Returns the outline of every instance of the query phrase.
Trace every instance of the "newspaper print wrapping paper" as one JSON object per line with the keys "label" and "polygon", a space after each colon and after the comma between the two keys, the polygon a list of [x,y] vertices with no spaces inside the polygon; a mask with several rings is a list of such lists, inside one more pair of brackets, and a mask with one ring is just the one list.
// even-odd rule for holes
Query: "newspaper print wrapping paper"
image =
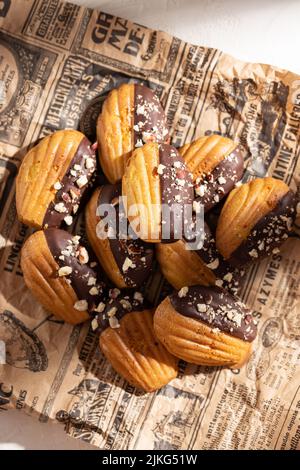
{"label": "newspaper print wrapping paper", "polygon": [[[5,410],[12,406],[45,422],[59,419],[69,434],[106,449],[300,449],[300,289],[300,240],[298,226],[280,253],[251,267],[242,291],[242,297],[252,309],[259,322],[259,331],[249,363],[240,370],[226,370],[181,364],[179,377],[157,393],[141,394],[114,372],[99,350],[97,335],[86,325],[73,327],[58,321],[41,307],[25,287],[19,263],[21,246],[31,230],[17,221],[15,203],[15,177],[21,160],[29,146],[42,136],[65,127],[80,128],[93,138],[95,117],[107,91],[128,79],[142,80],[156,90],[166,110],[174,145],[180,145],[204,134],[220,133],[240,141],[247,164],[247,178],[268,174],[284,180],[295,190],[300,179],[300,77],[290,72],[266,65],[243,63],[215,49],[188,44],[159,31],[155,31],[105,13],[53,0],[1,0],[0,5],[0,215],[0,338],[6,345],[6,365],[0,365],[0,419],[5,419]],[[80,235],[85,232],[80,217],[73,230]],[[155,289],[159,289],[162,283],[158,274],[154,280]]]}

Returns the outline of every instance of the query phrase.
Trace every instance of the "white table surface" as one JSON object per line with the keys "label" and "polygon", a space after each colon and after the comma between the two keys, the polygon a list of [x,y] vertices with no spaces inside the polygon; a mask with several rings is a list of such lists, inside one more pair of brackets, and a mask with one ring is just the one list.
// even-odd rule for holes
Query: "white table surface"
{"label": "white table surface", "polygon": [[[192,43],[220,48],[242,60],[269,63],[291,70],[300,74],[300,56],[299,52],[300,40],[299,20],[300,16],[300,0],[292,0],[156,0],[76,0],[75,3],[91,7],[97,7],[107,12],[127,18],[150,27],[163,30]],[[8,447],[8,443],[17,443],[21,448],[34,449],[89,449],[93,447],[65,436],[62,425],[43,425],[17,411],[11,411],[0,414],[0,449]]]}

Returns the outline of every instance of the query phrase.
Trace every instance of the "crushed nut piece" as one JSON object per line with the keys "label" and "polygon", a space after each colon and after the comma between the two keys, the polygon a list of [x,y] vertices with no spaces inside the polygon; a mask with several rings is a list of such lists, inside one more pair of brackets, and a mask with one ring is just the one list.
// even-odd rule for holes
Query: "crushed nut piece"
{"label": "crushed nut piece", "polygon": [[78,259],[79,257],[79,261],[81,264],[85,264],[88,263],[89,259],[89,256],[87,251],[85,247],[80,246],[79,249],[79,254]]}
{"label": "crushed nut piece", "polygon": [[54,209],[56,212],[63,213],[67,212],[67,210],[64,204],[65,203],[59,202],[61,203],[58,203],[54,205]]}
{"label": "crushed nut piece", "polygon": [[179,290],[178,294],[178,298],[179,297],[181,298],[186,296],[188,292],[189,288],[186,286],[184,287],[183,287]]}
{"label": "crushed nut piece", "polygon": [[122,268],[123,272],[128,272],[126,271],[130,268],[134,268],[135,266],[135,265],[130,258],[127,257],[124,262]]}
{"label": "crushed nut piece", "polygon": [[88,309],[88,302],[85,300],[78,300],[78,301],[74,303],[74,308],[79,311],[84,311]]}
{"label": "crushed nut piece", "polygon": [[65,223],[69,226],[73,223],[73,217],[70,215],[69,215],[65,217],[64,218]]}
{"label": "crushed nut piece", "polygon": [[58,269],[58,273],[59,277],[66,276],[72,273],[72,268],[68,266],[64,266]]}
{"label": "crushed nut piece", "polygon": [[59,190],[63,187],[62,186],[60,182],[58,180],[57,182],[55,182],[53,187],[55,188],[53,189]]}
{"label": "crushed nut piece", "polygon": [[90,295],[98,295],[99,293],[99,289],[97,287],[93,286],[89,291]]}
{"label": "crushed nut piece", "polygon": [[207,305],[205,304],[197,304],[197,308],[198,312],[203,312],[203,313],[207,311]]}
{"label": "crushed nut piece", "polygon": [[79,177],[76,181],[77,186],[80,188],[81,188],[87,184],[88,182],[87,176],[85,175],[83,175]]}
{"label": "crushed nut piece", "polygon": [[120,325],[117,318],[115,317],[110,317],[109,320],[110,327],[114,329],[117,328],[121,327],[120,326]]}

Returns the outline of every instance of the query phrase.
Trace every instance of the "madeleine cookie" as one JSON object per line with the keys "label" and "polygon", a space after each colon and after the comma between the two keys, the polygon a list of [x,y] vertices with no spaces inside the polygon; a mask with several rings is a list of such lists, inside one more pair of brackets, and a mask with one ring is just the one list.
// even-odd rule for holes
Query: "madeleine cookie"
{"label": "madeleine cookie", "polygon": [[147,392],[151,392],[162,387],[177,376],[177,359],[168,352],[157,339],[154,335],[153,326],[153,311],[143,306],[143,299],[140,293],[136,292],[133,296],[120,296],[116,299],[109,302],[101,313],[92,322],[92,328],[97,329],[99,324],[101,330],[100,339],[100,348],[115,370],[131,384]]}
{"label": "madeleine cookie", "polygon": [[192,205],[193,195],[192,175],[187,170],[183,160],[175,148],[167,144],[160,144],[152,142],[134,151],[127,165],[122,182],[122,194],[126,198],[125,205],[128,219],[133,229],[141,239],[151,242],[170,241],[182,238],[185,224],[189,223],[185,214],[185,206]]}
{"label": "madeleine cookie", "polygon": [[115,183],[121,180],[125,169],[126,161],[134,149],[141,146],[150,141],[167,142],[169,138],[165,115],[158,98],[152,90],[145,86],[137,84],[131,83],[129,84],[123,84],[118,88],[111,91],[103,104],[102,111],[98,118],[97,125],[97,136],[99,147],[99,158],[101,166],[109,182]]}
{"label": "madeleine cookie", "polygon": [[240,149],[236,143],[229,138],[218,135],[211,135],[200,138],[195,141],[180,148],[179,151],[183,157],[189,170],[192,172],[195,185],[195,193],[196,201],[202,204],[205,212],[209,210],[225,197],[242,178],[244,169],[244,161]]}
{"label": "madeleine cookie", "polygon": [[183,240],[178,240],[177,242],[168,244],[156,244],[156,257],[159,263],[162,273],[168,282],[176,289],[183,287],[197,284],[206,285],[206,286],[215,284],[216,278],[213,273],[205,264],[195,250],[187,250],[187,243]]}
{"label": "madeleine cookie", "polygon": [[[153,249],[151,245],[146,243],[139,239],[130,238],[127,233],[128,224],[124,209],[120,208],[119,199],[121,195],[121,184],[115,185],[106,185],[97,189],[94,193],[86,208],[85,214],[86,218],[86,231],[89,241],[101,264],[106,273],[113,283],[119,288],[132,287],[138,287],[145,283],[151,273],[153,258]],[[99,208],[105,205],[110,205],[116,209],[112,213],[111,217],[107,215],[104,219],[99,215]],[[105,228],[106,232],[101,234],[99,224],[101,220],[106,221]],[[124,230],[124,234],[119,232]]]}
{"label": "madeleine cookie", "polygon": [[240,286],[240,282],[245,273],[245,270],[234,268],[224,260],[216,248],[215,240],[211,234],[207,224],[204,225],[204,237],[202,246],[198,249],[190,249],[189,244],[186,240],[180,240],[171,244],[160,244],[156,245],[156,257],[159,263],[162,273],[167,280],[175,289],[179,289],[185,286],[199,285],[210,286],[214,285],[225,288],[236,295]]}
{"label": "madeleine cookie", "polygon": [[81,323],[89,318],[89,313],[95,309],[104,298],[105,286],[100,277],[96,262],[90,259],[90,255],[85,247],[79,244],[80,236],[73,236],[60,229],[51,228],[43,231],[37,231],[28,238],[22,248],[21,255],[21,265],[26,285],[41,304],[56,316],[71,324]]}
{"label": "madeleine cookie", "polygon": [[90,142],[82,133],[75,130],[60,130],[44,138],[25,155],[18,173],[16,185],[16,202],[18,217],[24,224],[38,228],[59,227],[63,221],[69,226],[73,222],[73,216],[77,211],[80,200],[96,168],[96,158]]}
{"label": "madeleine cookie", "polygon": [[216,287],[194,286],[192,287],[185,287],[169,296],[157,307],[154,318],[154,330],[156,335],[169,352],[182,359],[200,365],[238,367],[245,363],[251,353],[251,342],[255,339],[257,331],[255,320],[243,303],[236,299],[223,289]]}
{"label": "madeleine cookie", "polygon": [[230,193],[222,210],[219,219],[216,232],[216,241],[218,249],[225,259],[235,266],[239,266],[269,255],[279,252],[279,247],[288,236],[296,215],[296,199],[294,194],[284,182],[268,177],[253,180],[238,187]]}

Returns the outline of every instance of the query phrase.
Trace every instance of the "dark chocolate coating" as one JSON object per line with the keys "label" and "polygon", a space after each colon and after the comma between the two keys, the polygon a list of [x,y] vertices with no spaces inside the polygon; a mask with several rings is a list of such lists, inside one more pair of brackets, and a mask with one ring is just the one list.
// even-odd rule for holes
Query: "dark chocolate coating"
{"label": "dark chocolate coating", "polygon": [[[101,279],[101,275],[98,264],[97,262],[98,267],[92,268],[90,265],[91,262],[95,262],[95,259],[89,251],[89,261],[85,264],[80,263],[77,255],[79,247],[83,245],[74,244],[72,240],[72,235],[63,230],[55,228],[44,229],[44,233],[48,247],[57,264],[61,267],[67,266],[72,268],[72,272],[65,278],[70,280],[71,286],[74,290],[79,300],[86,300],[88,303],[88,310],[91,311],[105,298],[105,284]],[[98,287],[99,293],[95,295],[88,293],[93,286]],[[88,283],[90,278],[96,278],[96,283],[88,285]],[[71,254],[63,254],[68,251]],[[60,256],[64,256],[64,259],[60,259]]]}
{"label": "dark chocolate coating", "polygon": [[156,94],[149,88],[143,85],[136,84],[134,86],[134,147],[140,147],[149,141],[166,142],[169,140],[169,134],[166,123],[166,119],[164,111]]}
{"label": "dark chocolate coating", "polygon": [[246,240],[242,242],[238,248],[233,252],[228,260],[229,263],[234,266],[238,266],[245,265],[258,259],[271,255],[274,249],[278,248],[288,236],[296,216],[296,199],[295,195],[292,191],[288,191],[280,200],[274,209],[267,214],[254,226]]}
{"label": "dark chocolate coating", "polygon": [[[67,171],[60,182],[62,186],[61,189],[56,192],[54,200],[49,205],[45,214],[43,222],[43,227],[47,228],[54,227],[59,227],[67,215],[72,215],[72,212],[75,205],[79,205],[82,196],[88,186],[88,183],[80,189],[75,181],[81,176],[86,176],[89,182],[96,168],[96,160],[95,151],[91,149],[91,143],[85,136],[80,143],[72,159]],[[85,155],[93,159],[94,163],[93,168],[87,169],[85,165],[85,161],[84,154]],[[63,203],[66,209],[66,212],[57,212],[54,207],[59,203]],[[70,171],[74,170],[74,165],[80,165],[82,170],[76,170],[76,176],[72,175]],[[77,195],[75,198],[70,192],[70,190]]]}
{"label": "dark chocolate coating", "polygon": [[205,236],[203,246],[201,249],[196,251],[198,255],[214,274],[218,280],[216,282],[219,287],[224,287],[233,294],[237,294],[240,287],[241,280],[245,274],[245,270],[236,268],[230,265],[222,256],[217,249],[216,244],[215,238],[211,234],[210,230],[207,224],[205,222]]}
{"label": "dark chocolate coating", "polygon": [[184,206],[189,204],[192,205],[193,199],[193,193],[192,174],[188,171],[183,159],[176,149],[176,148],[166,144],[159,144],[159,163],[164,167],[160,173],[159,171],[161,191],[161,201],[163,206],[168,206],[170,209],[173,205],[177,205],[180,209],[178,216],[181,220],[181,226],[180,231],[176,228],[175,219],[175,214],[171,209],[170,217],[170,233],[164,233],[164,229],[168,227],[168,214],[164,214],[164,207],[162,207],[162,243],[167,242],[171,242],[182,238],[185,231],[185,226],[191,222],[184,215]]}
{"label": "dark chocolate coating", "polygon": [[96,130],[97,126],[97,121],[98,117],[102,110],[102,106],[104,102],[108,95],[108,92],[103,94],[96,97],[90,101],[85,109],[82,114],[79,123],[79,130],[92,142],[98,141],[97,140]]}
{"label": "dark chocolate coating", "polygon": [[[124,208],[117,203],[115,204],[116,213],[116,238],[109,238],[110,247],[117,265],[123,277],[125,282],[128,287],[137,287],[142,285],[148,278],[152,270],[153,257],[154,253],[153,247],[149,244],[139,239],[124,239],[120,238],[119,220],[119,216],[127,220]],[[106,185],[102,187],[99,196],[97,206],[104,204],[110,204],[114,199],[118,199],[121,195],[121,183],[114,185]],[[125,272],[123,266],[127,257],[133,263],[134,267],[129,267]],[[128,230],[129,225],[128,221],[126,225]]]}
{"label": "dark chocolate coating", "polygon": [[[237,182],[240,181],[243,175],[244,167],[244,163],[241,151],[238,146],[214,168],[212,172],[204,175],[201,179],[197,178],[195,187],[196,195],[196,201],[201,203],[204,207],[204,212],[208,211],[222,200],[234,187]],[[204,192],[203,196],[197,196],[197,186],[202,186]]]}
{"label": "dark chocolate coating", "polygon": [[243,303],[221,288],[217,287],[193,286],[188,288],[188,291],[184,297],[177,294],[183,291],[177,291],[170,295],[170,300],[173,307],[177,312],[183,315],[203,322],[210,326],[230,335],[248,342],[252,342],[255,338],[257,333],[257,328],[254,320],[250,312]]}
{"label": "dark chocolate coating", "polygon": [[104,331],[106,328],[110,327],[109,318],[111,313],[113,312],[113,317],[119,321],[128,313],[132,312],[143,311],[152,307],[144,300],[142,295],[142,300],[136,300],[134,291],[123,291],[115,298],[111,298],[106,304],[103,312],[99,313],[95,318],[97,320],[98,326],[97,330],[100,332]]}
{"label": "dark chocolate coating", "polygon": [[212,271],[216,278],[216,285],[219,287],[223,287],[233,294],[237,294],[240,288],[241,279],[245,274],[245,270],[241,268],[235,268],[226,261],[219,252],[216,246],[216,242],[207,223],[204,221],[204,226],[200,228],[197,234],[195,232],[193,221],[189,227],[189,231],[183,240],[188,244],[195,241],[195,236],[197,235],[198,240],[201,240],[203,244],[201,248],[194,250],[196,254],[200,257],[203,263]]}

